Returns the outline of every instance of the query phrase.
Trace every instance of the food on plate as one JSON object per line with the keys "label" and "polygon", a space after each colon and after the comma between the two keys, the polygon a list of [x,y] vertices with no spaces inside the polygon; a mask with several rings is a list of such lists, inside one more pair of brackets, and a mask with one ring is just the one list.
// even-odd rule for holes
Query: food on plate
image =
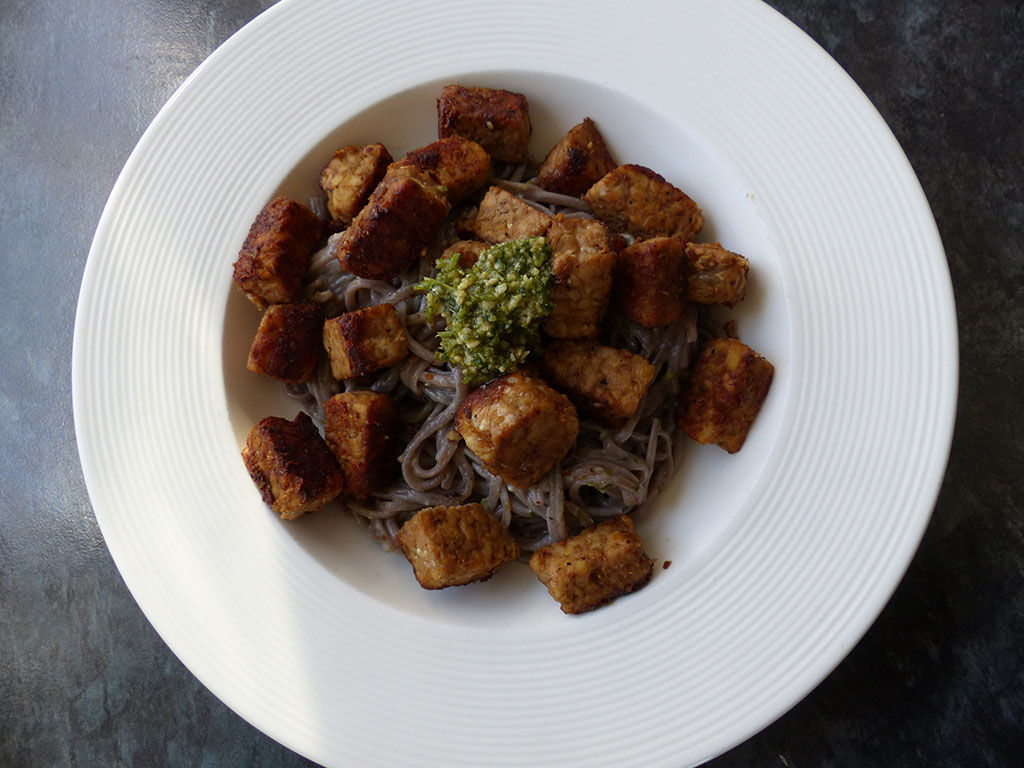
{"label": "food on plate", "polygon": [[628,164],[613,169],[587,190],[583,197],[596,217],[616,231],[624,231],[638,238],[650,238],[660,236],[673,236],[685,241],[691,240],[703,227],[702,211],[693,200],[659,174],[644,166]]}
{"label": "food on plate", "polygon": [[308,512],[318,510],[338,496],[343,491],[344,479],[338,464],[316,426],[308,414],[300,411],[292,421],[278,417],[266,417],[252,428],[242,451],[243,460],[264,501],[284,519],[295,519]]}
{"label": "food on plate", "polygon": [[579,410],[613,426],[620,426],[635,414],[654,376],[655,369],[645,358],[629,351],[601,345],[593,341],[554,341],[546,349],[541,364],[544,375],[551,384],[566,394]]}
{"label": "food on plate", "polygon": [[311,256],[323,237],[326,225],[307,207],[289,198],[278,197],[264,207],[253,222],[233,268],[234,280],[254,304],[261,309],[268,305],[296,301],[301,290],[302,279],[309,265]]}
{"label": "food on plate", "polygon": [[750,427],[766,396],[774,374],[774,366],[738,339],[712,339],[705,344],[692,370],[688,387],[681,398],[677,414],[677,425],[690,437],[700,443],[716,443],[730,453],[735,453],[742,447]]}
{"label": "food on plate", "polygon": [[687,279],[685,245],[679,238],[658,236],[645,240],[637,240],[618,254],[614,287],[615,299],[618,307],[630,320],[647,327],[667,326],[679,321],[686,311]]}
{"label": "food on plate", "polygon": [[247,366],[250,371],[286,382],[298,383],[308,381],[312,376],[318,362],[322,345],[323,315],[321,306],[309,303],[283,303],[269,306],[265,311],[250,349]]}
{"label": "food on plate", "polygon": [[327,209],[333,221],[348,224],[366,203],[372,191],[383,178],[388,167],[394,159],[383,144],[377,143],[363,146],[350,145],[337,150],[331,160],[320,174],[320,185],[326,195]]}
{"label": "food on plate", "polygon": [[542,379],[517,371],[502,376],[473,391],[459,407],[454,426],[468,447],[490,472],[517,488],[528,488],[559,463],[576,440],[579,424],[575,409],[568,398],[550,387]]}
{"label": "food on plate", "polygon": [[595,183],[617,166],[593,120],[587,117],[580,123],[571,128],[565,137],[552,148],[538,170],[538,186],[554,192],[580,197]]}
{"label": "food on plate", "polygon": [[528,101],[523,94],[500,89],[472,87],[453,84],[444,87],[437,103],[439,139],[460,136],[475,141],[484,148],[493,161],[504,163],[523,163],[526,158],[528,141],[532,131]]}
{"label": "food on plate", "polygon": [[620,515],[598,524],[562,541],[550,544],[535,551],[529,561],[530,568],[547,587],[551,595],[561,606],[563,613],[574,614],[589,611],[617,597],[640,588],[648,582],[653,572],[653,560],[645,553],[642,541],[636,531],[632,521],[627,515]]}
{"label": "food on plate", "polygon": [[496,186],[491,186],[481,202],[471,229],[478,238],[493,244],[508,240],[541,236],[546,233],[553,220],[551,215],[530,205],[506,190]]}
{"label": "food on plate", "polygon": [[478,261],[483,252],[491,246],[487,243],[476,240],[462,240],[458,240],[447,247],[442,251],[440,259],[442,263],[449,259],[453,254],[457,254],[459,267],[470,268]]}
{"label": "food on plate", "polygon": [[688,242],[686,246],[687,268],[687,298],[692,302],[710,305],[716,304],[731,307],[742,301],[745,296],[749,262],[745,257],[727,250],[718,243],[700,243]]}
{"label": "food on plate", "polygon": [[401,321],[392,304],[383,303],[345,313],[329,319],[322,325],[322,338],[330,363],[331,372],[336,379],[343,380],[361,376],[392,365],[402,360],[408,353],[408,344]]}
{"label": "food on plate", "polygon": [[325,403],[325,438],[328,446],[336,458],[345,480],[344,492],[355,499],[365,499],[373,492],[385,487],[398,473],[398,456],[402,447],[400,443],[401,423],[398,406],[389,395],[368,391],[350,391],[336,394]]}
{"label": "food on plate", "polygon": [[234,270],[238,284],[265,313],[250,354],[250,369],[279,380],[304,411],[292,421],[270,416],[255,426],[242,452],[246,466],[266,502],[286,518],[319,508],[335,497],[385,548],[402,550],[422,587],[435,590],[487,579],[501,566],[532,552],[528,564],[567,614],[587,611],[646,584],[654,567],[633,524],[673,475],[685,437],[739,451],[771,384],[773,366],[737,339],[735,323],[716,314],[744,298],[750,263],[718,243],[694,243],[704,216],[691,197],[653,170],[637,165],[617,165],[594,120],[584,117],[536,164],[527,156],[532,127],[526,96],[514,92],[454,84],[443,88],[438,103],[438,139],[395,157],[384,144],[346,145],[330,158],[320,178],[325,195],[309,203],[326,221],[310,222],[311,210],[285,198],[272,201],[256,220]]}
{"label": "food on plate", "polygon": [[438,359],[458,367],[466,383],[477,384],[521,366],[540,342],[540,326],[552,309],[552,291],[551,250],[544,238],[529,238],[502,243],[484,250],[469,268],[462,267],[461,254],[453,254],[438,263],[437,275],[416,285],[427,293],[426,309],[428,321],[442,314],[447,326],[437,334],[441,347]]}
{"label": "food on plate", "polygon": [[355,217],[337,244],[337,257],[343,270],[365,278],[388,280],[398,276],[423,254],[437,233],[450,208],[444,191],[433,175],[411,166],[397,166],[393,164],[372,193],[367,203]]}
{"label": "food on plate", "polygon": [[605,315],[610,297],[615,259],[610,233],[602,223],[592,219],[568,218],[559,213],[547,232],[547,239],[552,251],[552,270],[554,278],[553,308],[543,327],[544,332],[552,338],[563,339],[597,338]]}
{"label": "food on plate", "polygon": [[403,524],[396,537],[397,544],[413,567],[416,579],[424,589],[439,589],[452,586],[458,586],[490,578],[499,567],[519,557],[519,548],[507,529],[478,503],[454,506],[439,506],[422,509]]}
{"label": "food on plate", "polygon": [[399,165],[408,165],[434,174],[438,182],[444,189],[448,202],[454,205],[482,187],[490,176],[491,160],[485,149],[477,143],[458,135],[453,135],[407,153],[399,162]]}

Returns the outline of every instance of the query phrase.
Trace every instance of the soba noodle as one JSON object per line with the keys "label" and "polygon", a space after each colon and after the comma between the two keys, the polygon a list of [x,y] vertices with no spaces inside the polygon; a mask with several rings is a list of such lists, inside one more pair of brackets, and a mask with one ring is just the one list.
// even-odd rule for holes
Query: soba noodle
{"label": "soba noodle", "polygon": [[[314,257],[306,277],[303,299],[321,304],[327,317],[381,303],[392,303],[406,328],[410,353],[401,363],[364,378],[335,381],[326,360],[322,360],[311,382],[285,387],[322,426],[325,401],[338,392],[364,388],[394,397],[410,437],[400,457],[401,477],[363,502],[343,498],[341,503],[384,545],[390,547],[402,523],[423,507],[478,501],[508,527],[522,549],[529,552],[607,517],[644,510],[673,474],[679,439],[672,414],[697,334],[697,317],[692,311],[677,324],[655,329],[643,328],[621,317],[611,320],[601,342],[642,355],[655,366],[655,376],[635,415],[618,430],[582,417],[578,440],[563,461],[527,490],[512,487],[488,471],[466,447],[454,430],[455,412],[469,391],[459,372],[437,361],[438,333],[445,321],[427,321],[424,294],[413,289],[424,275],[432,274],[437,254],[457,237],[450,228],[410,271],[389,282],[364,279],[342,271],[335,254],[339,235],[334,235]],[[548,212],[590,216],[582,200],[548,192],[530,182],[523,182],[523,167],[501,168],[493,182]]]}

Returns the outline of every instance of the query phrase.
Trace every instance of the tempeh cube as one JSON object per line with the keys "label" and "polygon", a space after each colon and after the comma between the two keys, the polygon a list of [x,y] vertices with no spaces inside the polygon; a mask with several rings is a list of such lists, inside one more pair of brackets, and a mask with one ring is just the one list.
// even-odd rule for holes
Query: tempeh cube
{"label": "tempeh cube", "polygon": [[423,254],[436,235],[449,209],[448,202],[433,176],[412,166],[399,166],[392,164],[384,178],[378,185],[368,201],[341,236],[337,249],[337,256],[342,269],[364,278],[388,280],[398,276]]}
{"label": "tempeh cube", "polygon": [[462,267],[467,268],[472,267],[478,260],[481,254],[491,246],[487,243],[476,240],[459,240],[444,249],[441,255],[441,259],[446,259],[455,253],[459,253],[459,263]]}
{"label": "tempeh cube", "polygon": [[688,285],[687,298],[692,302],[709,305],[719,304],[731,307],[742,301],[745,295],[749,265],[747,258],[721,247],[720,243],[695,243],[691,242],[686,245]]}
{"label": "tempeh cube", "polygon": [[479,206],[474,226],[476,236],[481,239],[493,243],[528,237],[543,236],[554,221],[549,214],[535,208],[509,192],[496,186],[491,186]]}
{"label": "tempeh cube", "polygon": [[554,276],[553,299],[553,311],[544,322],[543,330],[553,338],[593,338],[597,336],[609,302],[615,258],[607,228],[598,221],[579,218],[565,218],[559,214],[548,231],[547,238],[552,251],[552,267]]}
{"label": "tempeh cube", "polygon": [[614,285],[615,299],[622,312],[633,321],[647,327],[658,327],[678,322],[685,313],[687,284],[685,246],[680,239],[668,237],[657,237],[646,240],[639,240],[620,251],[617,257]]}
{"label": "tempeh cube", "polygon": [[302,279],[309,265],[311,257],[324,234],[324,223],[307,207],[291,199],[278,197],[264,207],[253,222],[233,267],[233,278],[254,304],[261,309],[270,304],[293,302],[299,297]]}
{"label": "tempeh cube", "polygon": [[333,376],[339,380],[361,376],[394,364],[403,359],[408,352],[408,341],[401,321],[392,305],[384,303],[345,313],[327,320],[323,326],[323,343],[329,357]]}
{"label": "tempeh cube", "polygon": [[373,190],[382,179],[393,158],[383,144],[377,143],[364,146],[349,145],[338,150],[320,174],[320,185],[327,196],[328,211],[335,222],[349,223],[364,206]]}
{"label": "tempeh cube", "polygon": [[587,529],[574,536],[543,547],[534,552],[530,560],[530,567],[566,614],[577,614],[596,608],[615,598],[639,589],[649,581],[653,570],[653,562],[644,551],[643,544],[629,516],[622,515],[607,520]]}
{"label": "tempeh cube", "polygon": [[264,501],[285,519],[296,519],[305,513],[319,509],[339,495],[343,491],[344,478],[333,455],[307,413],[300,412],[293,421],[278,417],[267,417],[260,421],[250,432],[242,452],[243,460]]}
{"label": "tempeh cube", "polygon": [[655,369],[645,358],[625,350],[601,345],[591,341],[559,341],[549,345],[542,360],[542,371],[550,383],[557,389],[565,393],[579,410],[615,426],[621,425],[636,412],[654,375]]}
{"label": "tempeh cube", "polygon": [[443,139],[456,135],[475,141],[483,147],[494,161],[509,163],[521,163],[525,161],[528,142],[532,129],[527,98],[522,94],[504,90],[461,86],[456,83],[444,87],[437,103],[438,117],[438,136]]}
{"label": "tempeh cube", "polygon": [[321,342],[323,319],[321,308],[315,304],[290,303],[271,305],[265,310],[249,353],[247,364],[249,370],[281,381],[295,383],[307,381],[311,378],[316,367],[322,346]]}
{"label": "tempeh cube", "polygon": [[584,196],[594,214],[616,231],[626,231],[638,238],[651,238],[659,236],[673,236],[685,241],[691,240],[704,224],[700,209],[693,200],[659,174],[644,166],[628,164],[612,170],[590,188]]}
{"label": "tempeh cube", "polygon": [[518,557],[519,549],[506,528],[477,502],[465,505],[448,507],[441,506],[422,509],[402,525],[396,537],[397,542],[413,568],[416,579],[424,589],[439,589],[488,579],[502,565]]}
{"label": "tempeh cube", "polygon": [[401,449],[400,438],[401,426],[398,407],[390,396],[369,391],[350,391],[336,394],[325,403],[325,438],[345,477],[345,493],[357,499],[365,499],[372,493],[384,487],[392,480],[398,467],[397,457]]}
{"label": "tempeh cube", "polygon": [[459,407],[456,417],[456,429],[465,440],[467,446],[480,460],[488,470],[516,487],[525,488],[538,480],[561,461],[576,440],[579,426],[575,409],[570,401],[541,380],[521,372],[512,372],[504,375],[472,392]]}
{"label": "tempeh cube", "polygon": [[716,443],[731,454],[741,449],[749,430],[767,395],[775,370],[770,363],[745,344],[735,339],[713,339],[706,343],[691,371],[689,385],[682,393],[676,413],[677,425],[690,437],[700,443]]}
{"label": "tempeh cube", "polygon": [[617,166],[593,120],[588,117],[572,128],[551,150],[539,169],[538,184],[548,190],[577,197],[583,195],[591,186]]}
{"label": "tempeh cube", "polygon": [[434,173],[438,181],[445,189],[445,193],[450,204],[454,205],[482,187],[490,174],[490,158],[485,150],[477,143],[459,136],[451,136],[411,151],[398,162],[399,165],[410,165]]}

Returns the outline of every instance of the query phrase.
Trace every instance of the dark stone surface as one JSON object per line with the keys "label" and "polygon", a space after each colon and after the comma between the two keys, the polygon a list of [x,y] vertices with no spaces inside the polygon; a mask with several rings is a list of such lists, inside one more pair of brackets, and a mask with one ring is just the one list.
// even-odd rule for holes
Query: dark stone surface
{"label": "dark stone surface", "polygon": [[[268,3],[252,1],[5,0],[0,6],[0,420],[2,431],[0,478],[0,766],[294,766],[310,764],[248,726],[201,686],[169,652],[134,603],[107,553],[89,504],[77,459],[70,399],[70,359],[75,300],[89,244],[107,195],[130,150],[167,97],[205,56]],[[837,670],[792,711],[711,766],[1014,766],[1024,756],[1024,418],[1024,244],[1024,3],[939,0],[819,2],[778,0],[772,4],[824,46],[866,91],[903,145],[929,197],[945,244],[956,293],[961,337],[961,396],[952,455],[931,526],[901,586],[872,629]]]}

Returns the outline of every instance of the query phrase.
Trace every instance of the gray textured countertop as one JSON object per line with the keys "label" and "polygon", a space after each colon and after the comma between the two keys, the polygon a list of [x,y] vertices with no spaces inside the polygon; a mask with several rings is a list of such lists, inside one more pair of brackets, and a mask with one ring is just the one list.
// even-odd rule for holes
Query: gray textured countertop
{"label": "gray textured countertop", "polygon": [[[90,242],[108,193],[129,152],[168,96],[217,45],[269,4],[253,1],[5,0],[0,6],[0,442],[0,766],[293,766],[310,764],[255,730],[218,701],[173,656],[137,608],[113,564],[95,522],[78,463],[71,411],[70,359],[76,297]],[[715,766],[1020,766],[1024,749],[1024,411],[1024,2],[947,0],[813,2],[776,0],[774,5],[821,44],[864,89],[901,142],[931,202],[947,252],[956,294],[961,338],[961,392],[953,451],[932,522],[902,584],[865,638],[813,693],[766,730],[711,763]]]}

